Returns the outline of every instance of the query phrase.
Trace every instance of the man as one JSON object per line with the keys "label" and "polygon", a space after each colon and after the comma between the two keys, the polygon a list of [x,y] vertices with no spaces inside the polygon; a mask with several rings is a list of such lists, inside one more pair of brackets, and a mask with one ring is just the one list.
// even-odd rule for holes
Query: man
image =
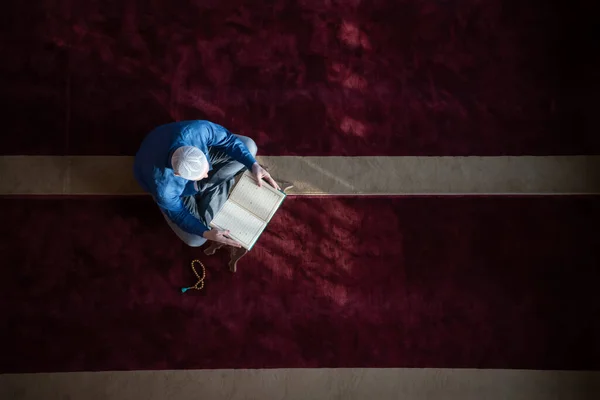
{"label": "man", "polygon": [[196,120],[170,123],[160,126],[149,133],[142,143],[136,155],[134,165],[134,176],[143,189],[152,195],[169,225],[179,238],[192,247],[201,246],[208,240],[240,248],[239,244],[227,236],[228,232],[209,228],[209,223],[224,204],[233,185],[235,176],[246,168],[251,171],[260,186],[263,179],[274,187],[280,189],[268,172],[255,161],[257,146],[251,138],[233,134],[220,125],[205,120]]}

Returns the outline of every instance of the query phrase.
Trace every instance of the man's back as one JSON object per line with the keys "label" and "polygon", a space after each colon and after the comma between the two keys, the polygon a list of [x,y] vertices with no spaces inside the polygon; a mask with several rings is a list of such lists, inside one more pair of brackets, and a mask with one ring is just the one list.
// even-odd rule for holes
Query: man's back
{"label": "man's back", "polygon": [[175,148],[183,146],[195,146],[207,154],[210,141],[213,131],[213,125],[210,121],[196,120],[169,123],[158,127],[150,132],[143,140],[135,157],[134,168],[134,173],[137,181],[146,191],[156,196],[157,189],[171,184],[178,186],[185,183],[184,179],[176,177],[171,169],[169,155]]}

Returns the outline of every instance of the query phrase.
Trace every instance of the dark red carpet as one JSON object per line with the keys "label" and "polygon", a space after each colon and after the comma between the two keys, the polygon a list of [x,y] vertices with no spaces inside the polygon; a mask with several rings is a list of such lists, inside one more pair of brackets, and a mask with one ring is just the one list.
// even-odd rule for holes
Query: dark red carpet
{"label": "dark red carpet", "polygon": [[[561,369],[600,369],[600,297],[597,292],[600,275],[599,197],[515,198],[289,198],[260,242],[233,276],[225,269],[223,257],[210,258],[180,244],[148,198],[27,199],[7,198],[0,200],[0,249],[4,270],[0,285],[0,372],[258,367],[441,367]],[[188,263],[198,255],[208,265],[206,290],[182,295],[178,290],[195,282]]]}
{"label": "dark red carpet", "polygon": [[78,154],[133,155],[143,136],[154,126],[176,119],[208,118],[256,139],[263,155],[497,155],[600,154],[597,113],[599,42],[594,40],[596,19],[592,1],[546,2],[534,0],[353,0],[345,1],[271,0],[138,1],[134,0],[34,1],[7,0],[0,18],[0,75],[3,133],[0,138],[0,154]]}

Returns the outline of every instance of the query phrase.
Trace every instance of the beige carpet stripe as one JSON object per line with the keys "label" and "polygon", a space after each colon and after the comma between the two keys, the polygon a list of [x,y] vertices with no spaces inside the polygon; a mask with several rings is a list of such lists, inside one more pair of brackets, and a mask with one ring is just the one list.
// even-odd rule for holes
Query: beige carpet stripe
{"label": "beige carpet stripe", "polygon": [[[277,179],[291,182],[296,186],[289,194],[304,195],[407,195],[432,194],[600,194],[600,156],[488,157],[302,157],[270,156],[258,158]],[[67,194],[71,195],[100,194],[142,194],[132,175],[132,157],[118,156],[0,156],[0,194],[6,195],[21,194]]]}
{"label": "beige carpet stripe", "polygon": [[517,370],[436,369],[284,369],[262,370],[202,370],[56,373],[0,375],[0,399],[73,399],[98,400],[115,399],[131,400],[172,399],[183,400],[190,399],[233,400],[252,399],[309,400],[331,399],[358,400],[417,399],[446,400],[453,399],[522,400],[577,399],[600,399],[600,372],[581,372]]}

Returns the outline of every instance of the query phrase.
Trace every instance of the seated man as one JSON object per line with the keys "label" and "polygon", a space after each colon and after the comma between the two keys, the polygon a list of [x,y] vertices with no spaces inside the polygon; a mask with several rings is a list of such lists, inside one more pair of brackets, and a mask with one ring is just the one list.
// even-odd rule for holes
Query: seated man
{"label": "seated man", "polygon": [[232,134],[222,126],[203,120],[173,122],[157,127],[144,139],[135,157],[134,176],[143,189],[152,195],[169,225],[181,240],[190,246],[197,247],[209,240],[236,247],[241,247],[238,243],[227,237],[228,232],[209,228],[209,223],[224,204],[233,185],[235,176],[246,168],[250,170],[259,184],[264,179],[277,189],[280,189],[268,172],[255,161],[257,147],[254,141],[247,137]]}

